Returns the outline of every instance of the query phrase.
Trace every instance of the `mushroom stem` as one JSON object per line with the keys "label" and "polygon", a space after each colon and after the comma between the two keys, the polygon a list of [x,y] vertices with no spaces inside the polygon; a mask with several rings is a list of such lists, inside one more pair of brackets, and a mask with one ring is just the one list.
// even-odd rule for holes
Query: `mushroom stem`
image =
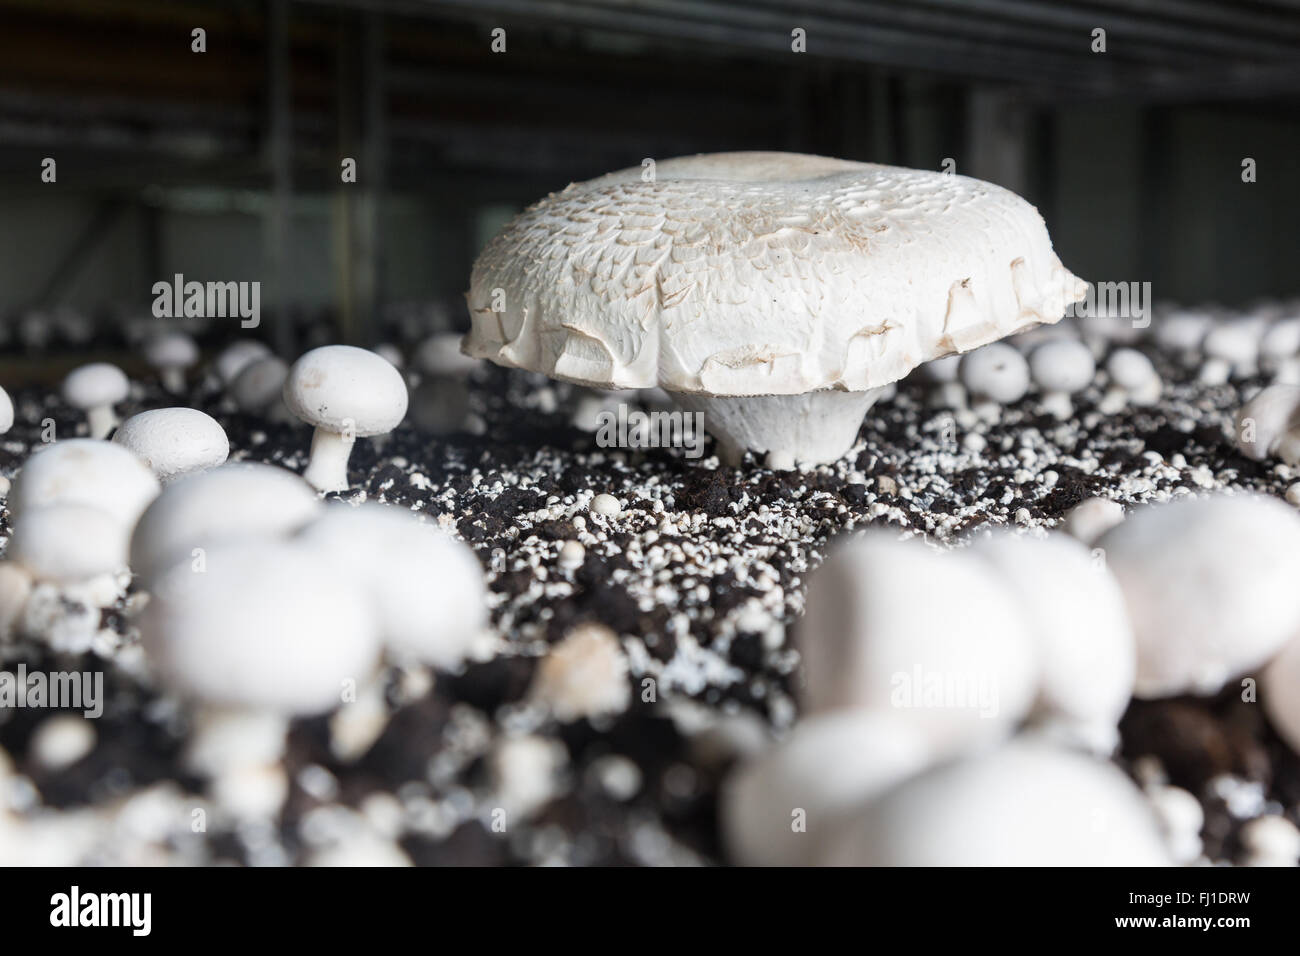
{"label": "mushroom stem", "polygon": [[93,406],[86,411],[89,437],[95,439],[104,439],[120,422],[111,405]]}
{"label": "mushroom stem", "polygon": [[346,490],[347,486],[347,466],[352,448],[355,443],[355,436],[317,427],[313,434],[309,463],[302,477],[320,492],[326,493]]}
{"label": "mushroom stem", "polygon": [[840,458],[852,448],[865,414],[880,396],[882,388],[859,391],[824,390],[792,395],[744,396],[711,396],[694,393],[673,393],[674,400],[686,411],[703,413],[703,427],[717,439],[719,457],[728,464],[738,465],[746,450],[767,454],[769,467],[787,469],[799,464],[830,463]]}

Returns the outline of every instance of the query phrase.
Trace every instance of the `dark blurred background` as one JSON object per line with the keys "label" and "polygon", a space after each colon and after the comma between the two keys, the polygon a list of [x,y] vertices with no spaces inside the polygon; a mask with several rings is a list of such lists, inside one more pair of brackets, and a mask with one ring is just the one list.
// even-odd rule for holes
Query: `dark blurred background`
{"label": "dark blurred background", "polygon": [[[265,319],[257,333],[288,354],[328,337],[365,344],[460,324],[471,261],[486,238],[517,209],[566,183],[653,158],[716,150],[779,148],[939,170],[951,158],[959,173],[990,179],[1024,194],[1042,210],[1064,263],[1092,281],[1151,281],[1156,300],[1231,304],[1299,294],[1300,0],[1079,0],[885,0],[336,0],[332,2],[148,0],[0,0],[0,337],[9,356],[74,353],[111,339],[149,310],[152,284],[180,272],[193,281],[259,280]],[[341,158],[357,159],[357,183],[340,183]],[[44,157],[57,160],[57,182],[40,181]],[[1242,182],[1245,158],[1255,159],[1257,182]],[[205,30],[206,53],[191,51],[195,28]],[[806,35],[806,53],[792,52],[796,28]],[[505,52],[493,52],[494,30],[504,30]]]}

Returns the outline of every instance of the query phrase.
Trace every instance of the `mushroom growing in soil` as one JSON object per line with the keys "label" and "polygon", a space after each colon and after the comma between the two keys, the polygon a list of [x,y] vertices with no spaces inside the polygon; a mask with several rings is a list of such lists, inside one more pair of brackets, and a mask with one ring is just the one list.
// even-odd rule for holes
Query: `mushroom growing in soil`
{"label": "mushroom growing in soil", "polygon": [[142,459],[123,446],[109,442],[86,439],[71,439],[56,443],[30,456],[14,479],[7,505],[17,525],[26,512],[40,506],[56,504],[73,504],[86,505],[109,513],[129,531],[160,491],[159,481]]}
{"label": "mushroom growing in soil", "polygon": [[62,386],[63,399],[70,405],[86,414],[89,436],[92,440],[105,438],[118,423],[114,406],[127,398],[131,384],[126,375],[118,366],[100,362],[88,364],[75,369],[66,376]]}
{"label": "mushroom growing in soil", "polygon": [[489,243],[474,265],[468,301],[473,326],[463,345],[467,354],[600,389],[663,387],[687,410],[701,412],[724,457],[735,463],[745,450],[769,455],[775,464],[832,462],[853,447],[863,416],[881,392],[922,362],[978,347],[1038,323],[1055,322],[1086,287],[1060,264],[1035,208],[1003,188],[964,177],[804,155],[760,152],[704,155],[660,161],[648,181],[642,167],[620,171],[552,193],[517,217]]}
{"label": "mushroom growing in soil", "polygon": [[1130,403],[1139,407],[1145,407],[1155,404],[1159,399],[1163,389],[1163,381],[1149,358],[1140,351],[1130,348],[1120,348],[1111,353],[1106,362],[1106,368],[1111,384],[1098,408],[1105,414],[1116,414]]}
{"label": "mushroom growing in soil", "polygon": [[114,434],[112,441],[127,448],[144,460],[163,483],[185,475],[217,466],[224,463],[229,453],[229,441],[220,424],[209,415],[194,408],[176,407],[144,411],[125,420]]}
{"label": "mushroom growing in soil", "polygon": [[1042,392],[1041,403],[1045,410],[1059,419],[1068,419],[1073,413],[1072,396],[1087,387],[1092,381],[1096,366],[1091,350],[1079,340],[1062,338],[1041,344],[1030,354],[1029,365],[1031,376]]}
{"label": "mushroom growing in soil", "polygon": [[289,372],[288,364],[276,356],[265,356],[252,360],[244,366],[227,388],[227,393],[239,411],[248,414],[260,414],[274,421],[288,420],[290,416],[283,400],[283,387]]}
{"label": "mushroom growing in soil", "polygon": [[173,394],[184,393],[186,386],[186,371],[198,361],[199,351],[193,338],[184,332],[172,330],[158,334],[149,339],[144,346],[144,358],[158,373],[164,389]]}
{"label": "mushroom growing in soil", "polygon": [[314,427],[310,461],[302,476],[319,491],[327,493],[345,490],[348,486],[347,465],[355,439],[388,433],[402,421],[408,406],[407,388],[400,372],[389,362],[369,350],[339,345],[329,345],[314,349],[301,356],[292,367],[283,389],[284,402],[295,416]]}

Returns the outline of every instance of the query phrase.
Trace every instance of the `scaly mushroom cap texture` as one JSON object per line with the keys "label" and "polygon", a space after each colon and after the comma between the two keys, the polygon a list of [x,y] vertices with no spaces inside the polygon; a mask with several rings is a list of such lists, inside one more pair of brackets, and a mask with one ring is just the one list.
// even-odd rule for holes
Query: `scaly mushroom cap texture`
{"label": "scaly mushroom cap texture", "polygon": [[463,347],[472,356],[602,388],[648,388],[728,396],[794,394],[820,389],[865,390],[893,383],[924,361],[969,350],[1036,324],[1056,322],[1087,288],[1055,256],[1044,222],[1034,207],[1003,187],[961,176],[797,154],[758,152],[710,154],[661,161],[651,177],[640,166],[569,186],[528,208],[491,241],[474,265],[468,303],[473,325]]}

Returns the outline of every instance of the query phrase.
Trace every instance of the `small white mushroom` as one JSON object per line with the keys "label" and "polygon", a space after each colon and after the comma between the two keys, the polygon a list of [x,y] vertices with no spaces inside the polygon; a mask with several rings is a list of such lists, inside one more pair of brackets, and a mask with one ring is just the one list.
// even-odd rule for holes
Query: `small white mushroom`
{"label": "small white mushroom", "polygon": [[322,506],[314,491],[298,476],[288,470],[264,464],[236,463],[223,465],[170,483],[140,518],[130,543],[130,566],[146,589],[171,566],[182,562],[189,568],[214,546],[233,542],[282,538],[296,532],[318,514]]}
{"label": "small white mushroom", "polygon": [[617,516],[621,511],[621,506],[617,498],[605,493],[594,495],[588,509],[593,513],[610,517]]}
{"label": "small white mushroom", "polygon": [[217,374],[223,384],[228,386],[235,380],[243,369],[252,362],[272,355],[271,350],[263,342],[253,339],[240,339],[230,344],[219,353],[214,363]]}
{"label": "small white mushroom", "polygon": [[6,390],[0,387],[0,434],[6,433],[12,428],[15,419],[12,401]]}
{"label": "small white mushroom", "polygon": [[115,432],[112,441],[129,449],[145,461],[161,482],[168,482],[185,475],[215,467],[225,462],[229,453],[229,443],[223,428],[214,418],[194,408],[174,407],[142,412],[125,420]]}
{"label": "small white mushroom", "polygon": [[197,362],[199,355],[198,347],[192,337],[176,329],[152,336],[144,345],[144,358],[158,373],[164,388],[170,393],[178,394],[184,391],[186,386],[186,371]]}
{"label": "small white mushroom", "polygon": [[584,624],[576,627],[551,649],[539,665],[531,689],[532,697],[546,705],[560,721],[570,721],[582,718],[595,718],[619,713],[626,709],[631,697],[627,660],[616,635],[602,625]]}
{"label": "small white mushroom", "polygon": [[1261,338],[1259,344],[1259,352],[1261,364],[1267,365],[1270,370],[1278,368],[1282,363],[1300,354],[1300,316],[1281,319],[1269,326]]}
{"label": "small white mushroom", "polygon": [[1300,386],[1284,385],[1273,385],[1263,389],[1238,411],[1235,422],[1234,443],[1244,456],[1257,461],[1262,461],[1275,456],[1292,466],[1300,462]]}
{"label": "small white mushroom", "polygon": [[94,507],[71,503],[60,503],[25,509],[12,534],[7,551],[8,558],[26,570],[34,581],[58,584],[74,584],[126,568],[129,530],[112,514]]}
{"label": "small white mushroom", "polygon": [[1259,355],[1260,325],[1247,319],[1216,324],[1210,329],[1202,343],[1202,349],[1206,357],[1199,376],[1202,383],[1209,385],[1220,385],[1229,378],[1243,378],[1256,374]]}
{"label": "small white mushroom", "polygon": [[123,371],[115,365],[99,362],[78,367],[67,375],[62,386],[63,399],[70,405],[86,414],[89,434],[92,439],[101,439],[107,436],[118,422],[113,406],[127,399],[130,387],[129,380]]}
{"label": "small white mushroom", "polygon": [[1174,863],[1182,865],[1193,863],[1200,857],[1202,850],[1200,834],[1204,824],[1204,811],[1199,801],[1188,791],[1178,787],[1163,785],[1155,785],[1147,788],[1146,793],[1157,818],[1169,855]]}
{"label": "small white mushroom", "polygon": [[355,507],[344,503],[329,507],[299,533],[298,542],[328,561],[363,589],[373,604],[382,638],[394,655],[449,670],[459,665],[487,624],[487,593],[481,565],[468,547],[433,524],[424,523],[405,509],[370,503]]}
{"label": "small white mushroom", "polygon": [[897,541],[884,532],[871,532],[832,555],[811,579],[798,642],[804,665],[804,702],[807,713],[849,707],[902,715],[910,725],[925,733],[938,754],[950,753],[968,743],[1004,737],[1030,709],[1037,692],[1039,673],[1032,632],[1013,594],[983,560],[962,552],[938,553],[917,540]]}
{"label": "small white mushroom", "polygon": [[263,414],[273,419],[289,416],[284,406],[282,395],[284,385],[289,373],[289,366],[276,356],[268,355],[247,362],[227,388],[227,393],[239,411],[249,414]]}
{"label": "small white mushroom", "polygon": [[1092,545],[1106,532],[1124,520],[1124,510],[1121,504],[1109,499],[1095,497],[1086,499],[1073,507],[1067,514],[1063,523],[1063,531],[1086,545]]}
{"label": "small white mushroom", "polygon": [[1300,860],[1300,828],[1285,817],[1274,814],[1267,814],[1249,821],[1242,827],[1239,838],[1246,855],[1244,864],[1250,866],[1295,867]]}
{"label": "small white mushroom", "polygon": [[1034,716],[1071,740],[1105,755],[1111,753],[1118,742],[1118,724],[1131,698],[1136,672],[1136,648],[1122,592],[1104,563],[1096,561],[1089,550],[1064,534],[1037,538],[999,534],[976,541],[972,552],[991,562],[1003,581],[1017,594],[1036,641],[1040,670],[1039,692]]}
{"label": "small white mushroom", "polygon": [[824,864],[857,866],[1169,866],[1154,815],[1139,791],[1115,765],[1028,740],[1017,740],[991,753],[974,756],[924,772],[877,799],[825,844]]}
{"label": "small white mushroom", "polygon": [[1141,407],[1149,406],[1158,401],[1164,385],[1151,360],[1137,349],[1121,348],[1111,353],[1105,364],[1111,385],[1098,408],[1105,414],[1115,414],[1129,404]]}
{"label": "small white mushroom", "polygon": [[1137,697],[1154,698],[1186,693],[1213,694],[1229,679],[1264,664],[1300,629],[1300,604],[1294,600],[1293,582],[1300,577],[1300,515],[1277,499],[1245,494],[1221,495],[1141,507],[1096,542],[1123,590],[1138,648]]}
{"label": "small white mushroom", "polygon": [[348,486],[347,465],[355,439],[388,433],[401,422],[407,410],[408,394],[402,375],[387,361],[370,351],[349,346],[329,345],[308,351],[293,364],[283,389],[284,402],[295,416],[314,427],[310,462],[302,477],[318,490],[325,493],[345,490]]}
{"label": "small white mushroom", "polygon": [[15,478],[6,503],[17,524],[27,510],[44,505],[61,504],[78,504],[90,506],[109,513],[129,531],[160,491],[160,484],[146,463],[127,448],[110,442],[87,439],[72,439],[55,443],[29,457]]}
{"label": "small white mushroom", "polygon": [[36,727],[29,745],[30,750],[37,763],[47,770],[58,772],[69,768],[93,751],[97,741],[97,734],[92,721],[79,714],[60,714],[45,719]]}
{"label": "small white mushroom", "polygon": [[1178,356],[1184,364],[1190,364],[1194,357],[1199,355],[1203,340],[1213,324],[1212,317],[1202,312],[1192,311],[1174,311],[1157,319],[1153,326],[1154,339],[1161,348]]}
{"label": "small white mushroom", "polygon": [[1030,378],[1029,364],[1017,349],[1003,343],[994,343],[962,356],[959,369],[962,382],[973,397],[984,400],[975,406],[982,416],[997,415],[997,406],[1012,404],[1020,400],[1028,390]]}
{"label": "small white mushroom", "polygon": [[731,773],[720,797],[720,814],[725,842],[732,862],[744,866],[802,866],[814,863],[822,850],[821,844],[836,834],[845,817],[853,815],[875,797],[924,768],[931,758],[924,738],[895,716],[854,710],[811,715],[796,724],[788,737]]}
{"label": "small white mushroom", "polygon": [[1029,362],[1030,374],[1042,393],[1041,405],[1051,414],[1060,419],[1068,418],[1073,414],[1072,395],[1087,387],[1092,381],[1096,366],[1092,353],[1082,342],[1069,338],[1059,338],[1037,346],[1030,355]]}

